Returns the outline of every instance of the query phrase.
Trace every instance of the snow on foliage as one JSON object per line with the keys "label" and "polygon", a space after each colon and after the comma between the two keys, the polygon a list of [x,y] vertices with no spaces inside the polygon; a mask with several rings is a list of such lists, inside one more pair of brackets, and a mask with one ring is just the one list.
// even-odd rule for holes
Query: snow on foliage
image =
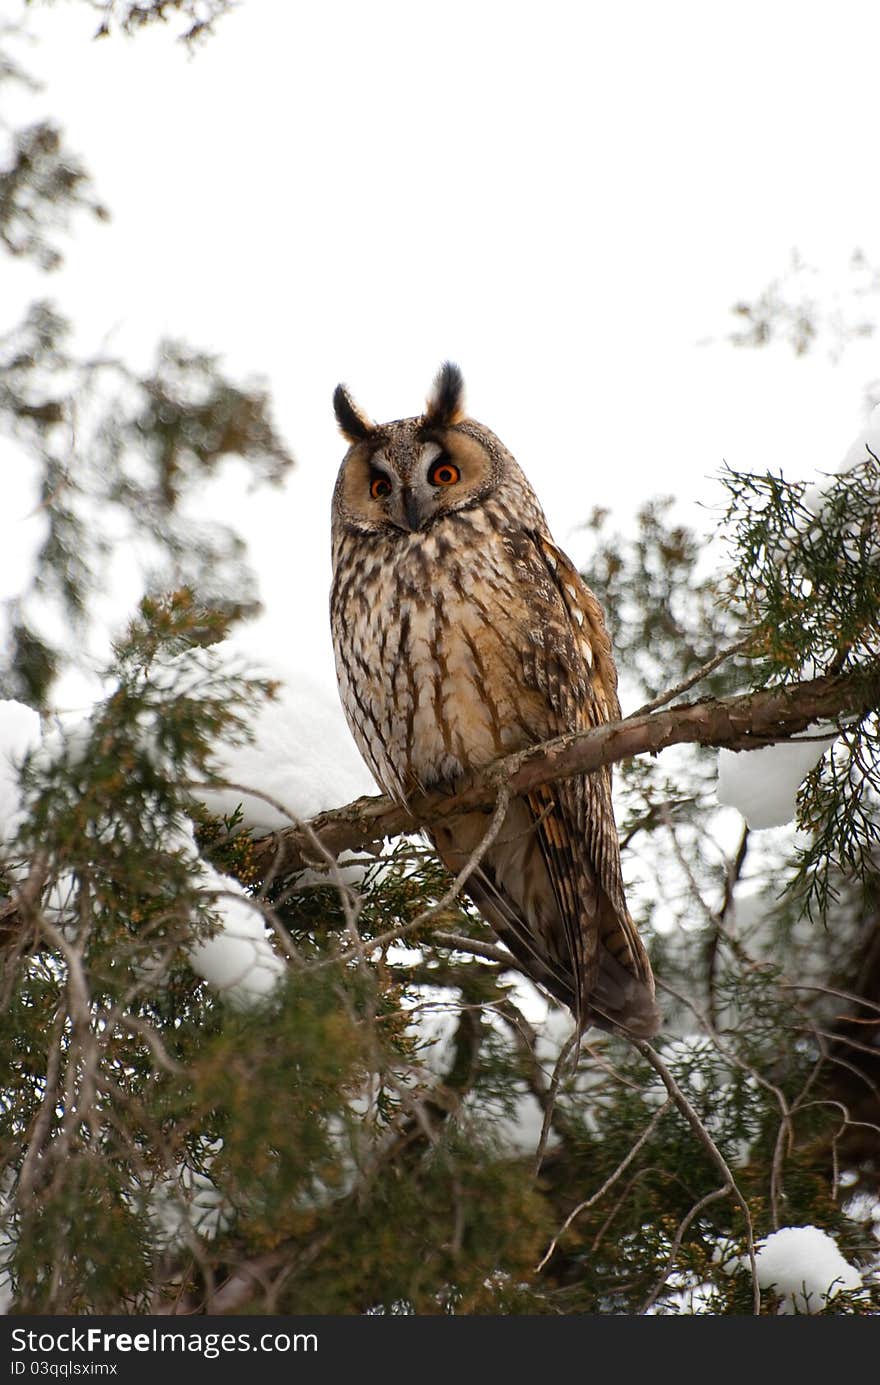
{"label": "snow on foliage", "polygon": [[200,794],[210,813],[219,817],[231,815],[241,805],[243,826],[259,834],[290,826],[292,819],[307,820],[319,812],[342,806],[360,796],[378,792],[354,745],[337,696],[307,673],[274,661],[260,670],[278,683],[275,697],[255,709],[251,727],[253,740],[240,746],[220,746],[216,759],[217,772],[230,783],[254,788],[264,795],[240,793],[236,788],[206,790]]}
{"label": "snow on foliage", "polygon": [[[279,681],[276,698],[255,709],[250,729],[253,739],[241,745],[219,746],[215,762],[217,774],[233,783],[255,789],[251,795],[237,788],[199,789],[198,796],[214,816],[232,816],[241,804],[243,825],[258,833],[271,831],[376,790],[355,748],[334,693],[300,671],[272,667],[268,676]],[[198,858],[192,830],[183,827],[175,844],[192,856],[217,924],[216,936],[196,941],[187,953],[193,969],[234,1005],[247,1006],[269,996],[286,970],[285,962],[274,950],[259,905],[248,896],[239,883]],[[42,734],[39,714],[21,703],[0,701],[0,844],[13,841],[22,823],[24,808],[19,771],[27,755],[54,759],[75,755],[89,740],[90,719],[71,720]],[[166,680],[178,688],[188,671],[195,685],[205,656],[204,650],[191,650],[173,659]],[[151,716],[143,715],[139,733],[150,748],[155,737]],[[239,652],[229,643],[211,649],[212,661],[218,655],[236,660]],[[56,888],[53,908],[63,911],[64,901]],[[153,670],[153,683],[161,683],[164,669]]]}
{"label": "snow on foliage", "polygon": [[732,751],[724,748],[719,751],[716,796],[720,804],[738,809],[752,830],[778,827],[795,819],[797,791],[804,778],[818,764],[834,737],[816,739],[824,728],[817,724],[802,734],[810,739],[795,738],[787,742],[748,751]]}
{"label": "snow on foliage", "polygon": [[[791,741],[750,751],[719,750],[717,796],[719,803],[737,808],[752,830],[781,826],[795,819],[797,790],[806,776],[819,762],[834,738],[833,729],[817,722]],[[843,474],[864,463],[869,456],[880,457],[880,405],[877,405],[845,453],[836,474]],[[816,524],[821,524],[827,491],[834,479],[832,475],[806,488],[800,500]],[[847,556],[855,559],[866,538],[857,525],[851,535],[855,551]],[[789,537],[794,544],[800,537],[794,528]],[[833,732],[827,739],[818,739],[826,729]],[[820,668],[806,670],[816,676],[824,671]]]}
{"label": "snow on foliage", "polygon": [[834,1238],[814,1225],[785,1227],[773,1233],[760,1242],[756,1250],[758,1280],[762,1290],[772,1290],[781,1299],[779,1313],[819,1313],[840,1290],[860,1290],[863,1286],[862,1274],[843,1257]]}
{"label": "snow on foliage", "polygon": [[22,820],[22,808],[19,770],[24,757],[41,743],[40,716],[31,708],[15,701],[0,701],[0,842],[7,842],[16,836]]}
{"label": "snow on foliage", "polygon": [[[229,1224],[232,1214],[228,1199],[207,1174],[187,1165],[180,1165],[173,1178],[166,1176],[157,1183],[150,1201],[150,1211],[164,1244],[171,1250],[180,1236],[195,1233],[201,1238],[209,1240],[216,1236]],[[202,1141],[198,1151],[198,1157],[205,1167],[210,1168],[223,1147],[222,1141]]]}
{"label": "snow on foliage", "polygon": [[210,906],[218,921],[218,930],[214,937],[195,943],[187,952],[192,969],[235,1006],[245,1008],[268,997],[286,972],[285,963],[273,950],[265,922],[258,905],[246,895],[237,881],[206,864],[202,864],[201,871],[205,881],[205,893],[210,896]]}

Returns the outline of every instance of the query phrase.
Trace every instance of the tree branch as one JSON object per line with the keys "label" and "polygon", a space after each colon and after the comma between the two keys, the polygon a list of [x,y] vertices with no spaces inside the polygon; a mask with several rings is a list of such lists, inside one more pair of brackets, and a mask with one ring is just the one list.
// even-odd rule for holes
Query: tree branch
{"label": "tree branch", "polygon": [[[751,750],[789,739],[815,722],[863,716],[880,705],[880,663],[875,662],[849,672],[720,699],[705,699],[646,714],[640,714],[584,732],[571,733],[509,755],[462,784],[457,793],[435,792],[414,796],[407,810],[385,796],[367,797],[253,841],[252,865],[260,872],[281,880],[307,867],[325,867],[329,859],[476,809],[494,809],[502,792],[517,796],[546,784],[644,754],[655,754],[672,745],[686,743]],[[23,906],[35,884],[32,878],[0,903],[0,945],[7,944],[20,934]]]}
{"label": "tree branch", "polygon": [[304,867],[323,864],[316,856],[313,833],[333,855],[362,848],[472,810],[494,808],[501,786],[517,796],[545,784],[643,754],[655,754],[673,744],[692,743],[740,750],[757,748],[789,739],[816,721],[863,715],[880,704],[880,665],[873,664],[850,673],[794,683],[737,696],[680,704],[663,711],[640,714],[585,732],[569,734],[513,754],[498,761],[466,783],[455,794],[435,792],[414,796],[407,810],[386,797],[363,797],[344,807],[317,815],[306,827],[292,826],[255,842],[255,865],[284,877]]}

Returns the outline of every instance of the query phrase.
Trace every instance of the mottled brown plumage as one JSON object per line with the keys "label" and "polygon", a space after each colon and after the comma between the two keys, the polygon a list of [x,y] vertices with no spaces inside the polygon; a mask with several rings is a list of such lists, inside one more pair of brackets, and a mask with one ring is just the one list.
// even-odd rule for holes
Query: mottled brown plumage
{"label": "mottled brown plumage", "polygon": [[[383,789],[401,802],[418,789],[453,785],[460,776],[519,748],[618,718],[617,677],[601,607],[570,561],[554,544],[539,504],[521,469],[493,433],[464,414],[461,373],[449,363],[440,370],[424,415],[376,426],[362,413],[341,385],[333,398],[340,427],[350,443],[334,491],[331,622],[342,703],[357,745]],[[466,883],[466,891],[493,929],[534,979],[571,1008],[581,1028],[594,1024],[650,1036],[659,1024],[649,960],[626,907],[612,804],[610,769],[555,783],[511,804],[498,837]],[[433,830],[433,841],[443,861],[455,873],[464,865],[485,834],[491,815],[476,811]]]}

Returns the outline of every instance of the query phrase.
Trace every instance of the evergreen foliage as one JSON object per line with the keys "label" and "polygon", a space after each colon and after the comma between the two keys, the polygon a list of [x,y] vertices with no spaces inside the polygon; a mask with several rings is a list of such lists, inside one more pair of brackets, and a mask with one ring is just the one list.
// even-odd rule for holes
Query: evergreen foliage
{"label": "evergreen foliage", "polygon": [[[773,475],[742,475],[728,469],[724,479],[730,498],[725,520],[732,552],[730,587],[753,633],[749,651],[755,656],[753,678],[756,683],[777,682],[820,674],[875,670],[880,653],[880,462],[867,446],[864,459],[840,475],[828,477],[820,490]],[[800,857],[800,871],[791,884],[805,908],[825,919],[836,892],[831,869],[836,868],[867,883],[873,879],[880,836],[880,722],[876,711],[839,728],[842,732],[804,784],[799,801],[799,820],[812,836]]]}
{"label": "evergreen foliage", "polygon": [[[757,839],[715,802],[713,752],[683,747],[617,767],[618,815],[632,910],[650,944],[666,1020],[657,1053],[593,1031],[572,1049],[569,1017],[533,990],[418,839],[298,878],[258,870],[239,816],[211,819],[196,786],[215,780],[218,746],[247,736],[253,709],[273,688],[222,662],[216,645],[254,603],[236,536],[186,520],[183,502],[227,454],[244,458],[261,482],[277,483],[290,460],[261,389],[227,382],[213,356],[166,342],[146,376],[117,361],[76,362],[58,311],[38,303],[0,347],[0,422],[37,473],[47,529],[33,584],[6,613],[3,693],[50,710],[54,682],[71,653],[45,612],[59,612],[85,633],[113,545],[133,538],[143,550],[144,595],[107,668],[89,721],[54,731],[21,767],[27,814],[0,861],[0,1269],[17,1313],[201,1312],[446,1314],[753,1313],[750,1242],[786,1225],[813,1225],[833,1233],[846,1259],[865,1269],[865,1288],[829,1298],[825,1314],[871,1314],[880,1307],[874,1223],[880,1180],[880,885],[877,874],[877,716],[848,727],[801,793],[802,849],[784,832]],[[871,458],[824,489],[820,519],[798,482],[729,473],[727,598],[717,600],[718,551],[655,500],[625,538],[595,514],[589,578],[606,603],[629,709],[691,679],[702,697],[794,679],[810,670],[872,668],[878,657],[877,459]],[[203,857],[241,880],[286,963],[284,982],[263,1003],[236,1008],[196,975],[190,949],[220,925]],[[23,174],[15,161],[0,196],[34,199],[36,228],[89,194],[87,180]],[[129,27],[177,10],[194,27],[223,5],[99,6]],[[60,434],[77,417],[75,447]]]}
{"label": "evergreen foliage", "polygon": [[24,321],[0,338],[0,425],[23,445],[35,468],[38,503],[45,527],[30,588],[22,591],[9,612],[7,665],[0,677],[0,694],[41,706],[70,651],[51,632],[46,606],[83,636],[89,603],[107,584],[112,559],[122,551],[139,564],[147,589],[154,592],[191,586],[205,605],[230,614],[254,610],[255,594],[239,538],[225,526],[198,521],[186,505],[223,460],[234,455],[252,468],[255,483],[279,484],[292,460],[272,424],[265,390],[257,384],[238,385],[223,377],[216,358],[178,343],[161,342],[153,370],[139,375],[117,359],[76,360],[68,346],[70,326],[48,302],[33,304]]}

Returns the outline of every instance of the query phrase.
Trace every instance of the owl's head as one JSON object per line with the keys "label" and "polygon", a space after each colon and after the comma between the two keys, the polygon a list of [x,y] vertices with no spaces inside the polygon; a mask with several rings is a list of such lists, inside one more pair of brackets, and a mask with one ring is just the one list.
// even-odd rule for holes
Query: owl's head
{"label": "owl's head", "polygon": [[448,362],[439,369],[423,415],[376,425],[361,411],[343,385],[336,386],[334,408],[339,427],[351,445],[343,461],[334,493],[334,515],[347,529],[365,533],[396,531],[411,533],[428,530],[438,520],[453,513],[475,507],[496,490],[502,473],[512,459],[492,432],[464,415],[464,381],[458,365]]}

